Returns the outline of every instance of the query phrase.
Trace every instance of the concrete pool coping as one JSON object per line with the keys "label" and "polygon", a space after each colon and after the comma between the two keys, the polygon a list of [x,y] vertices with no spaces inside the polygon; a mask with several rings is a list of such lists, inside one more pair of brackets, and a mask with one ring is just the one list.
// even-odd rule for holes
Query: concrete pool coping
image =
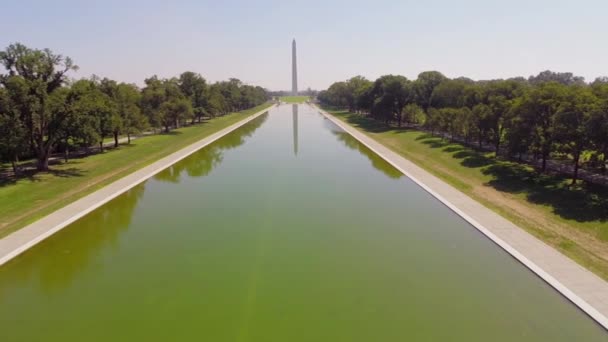
{"label": "concrete pool coping", "polygon": [[608,283],[602,279],[508,220],[474,200],[400,155],[353,127],[316,106],[314,106],[323,116],[335,124],[390,164],[449,208],[468,222],[488,238],[537,275],[555,289],[608,331]]}
{"label": "concrete pool coping", "polygon": [[0,266],[6,263],[67,226],[82,217],[148,179],[161,171],[196,152],[201,149],[267,112],[271,109],[271,106],[245,118],[190,145],[132,173],[86,196],[77,200],[30,224],[14,232],[0,240]]}

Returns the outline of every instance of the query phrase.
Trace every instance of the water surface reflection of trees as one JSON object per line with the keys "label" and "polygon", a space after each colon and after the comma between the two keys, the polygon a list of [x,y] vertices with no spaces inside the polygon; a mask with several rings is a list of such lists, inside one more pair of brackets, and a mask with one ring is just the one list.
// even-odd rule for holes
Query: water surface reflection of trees
{"label": "water surface reflection of trees", "polygon": [[198,151],[191,156],[171,166],[154,176],[156,180],[173,183],[179,183],[184,172],[191,177],[202,177],[207,175],[218,165],[223,161],[223,151],[232,149],[240,146],[244,144],[247,137],[249,137],[268,119],[268,112],[253,120]]}
{"label": "water surface reflection of trees", "polygon": [[110,249],[120,249],[120,235],[126,232],[131,225],[132,219],[138,204],[145,191],[145,183],[133,188],[82,218],[66,228],[0,268],[0,306],[8,289],[25,286],[39,286],[45,293],[51,293],[68,287],[75,278],[84,271],[98,267],[103,267],[101,256]]}
{"label": "water surface reflection of trees", "polygon": [[350,135],[342,130],[331,129],[331,131],[337,138],[337,140],[342,142],[347,147],[351,149],[359,151],[362,155],[366,156],[371,163],[374,168],[380,171],[386,175],[391,178],[396,179],[400,178],[403,174],[379,156]]}

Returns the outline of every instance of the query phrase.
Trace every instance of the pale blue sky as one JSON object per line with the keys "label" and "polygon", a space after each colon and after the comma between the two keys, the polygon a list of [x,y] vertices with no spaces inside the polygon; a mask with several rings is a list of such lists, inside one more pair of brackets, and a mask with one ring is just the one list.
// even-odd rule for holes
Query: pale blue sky
{"label": "pale blue sky", "polygon": [[299,87],[323,89],[333,82],[360,74],[372,79],[387,73],[401,74],[413,79],[423,70],[438,70],[451,77],[464,76],[481,79],[527,76],[546,69],[572,72],[591,81],[597,76],[608,75],[608,0],[512,0],[508,1],[468,0],[319,1],[315,0],[289,1],[128,1],[61,1],[3,0],[0,6],[0,49],[12,42],[21,42],[31,47],[48,48],[73,58],[81,69],[74,77],[86,77],[93,74],[141,84],[144,78],[154,74],[167,78],[189,69],[198,72],[211,81],[236,77],[247,83],[263,86],[275,90],[290,88],[290,66],[291,40],[295,37],[298,43]]}

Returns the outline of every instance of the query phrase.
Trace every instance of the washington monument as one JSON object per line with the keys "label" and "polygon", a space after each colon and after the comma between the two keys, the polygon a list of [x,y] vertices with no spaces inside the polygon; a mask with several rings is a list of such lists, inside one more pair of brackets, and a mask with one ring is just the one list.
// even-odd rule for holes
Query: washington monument
{"label": "washington monument", "polygon": [[297,66],[296,47],[296,43],[295,38],[292,42],[292,95],[296,96],[298,95],[297,76]]}

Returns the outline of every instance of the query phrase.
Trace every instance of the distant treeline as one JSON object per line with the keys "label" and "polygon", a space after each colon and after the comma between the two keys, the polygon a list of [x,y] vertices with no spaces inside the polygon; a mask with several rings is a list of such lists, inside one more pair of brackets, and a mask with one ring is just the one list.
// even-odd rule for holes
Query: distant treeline
{"label": "distant treeline", "polygon": [[318,100],[323,104],[365,114],[375,119],[400,126],[404,123],[421,126],[430,132],[478,146],[491,145],[496,153],[515,158],[528,155],[540,161],[542,172],[546,170],[547,160],[553,156],[572,159],[573,166],[573,183],[577,179],[579,167],[583,158],[590,166],[599,167],[605,173],[608,154],[608,78],[600,77],[590,84],[585,83],[584,79],[571,74],[546,71],[526,79],[522,77],[503,80],[476,81],[466,78],[449,79],[436,70],[420,73],[417,79],[412,81],[402,76],[390,75],[382,76],[373,82],[358,76],[343,82],[337,82],[318,94]]}
{"label": "distant treeline", "polygon": [[203,116],[212,117],[257,106],[269,100],[264,88],[247,85],[236,79],[209,84],[201,75],[193,72],[185,72],[177,77],[163,80],[154,75],[146,80],[143,89],[133,84],[121,83],[105,78],[93,77],[89,79],[69,80],[67,73],[79,69],[69,57],[56,54],[49,50],[32,49],[18,43],[8,46],[5,51],[0,51],[0,61],[7,73],[0,73],[0,161],[12,161],[15,174],[18,170],[15,163],[22,157],[36,157],[38,170],[48,170],[49,155],[57,151],[67,151],[71,148],[87,148],[98,143],[102,151],[104,138],[114,137],[114,144],[118,146],[118,137],[123,134],[130,140],[131,135],[148,130],[168,131],[188,122],[200,121]]}

